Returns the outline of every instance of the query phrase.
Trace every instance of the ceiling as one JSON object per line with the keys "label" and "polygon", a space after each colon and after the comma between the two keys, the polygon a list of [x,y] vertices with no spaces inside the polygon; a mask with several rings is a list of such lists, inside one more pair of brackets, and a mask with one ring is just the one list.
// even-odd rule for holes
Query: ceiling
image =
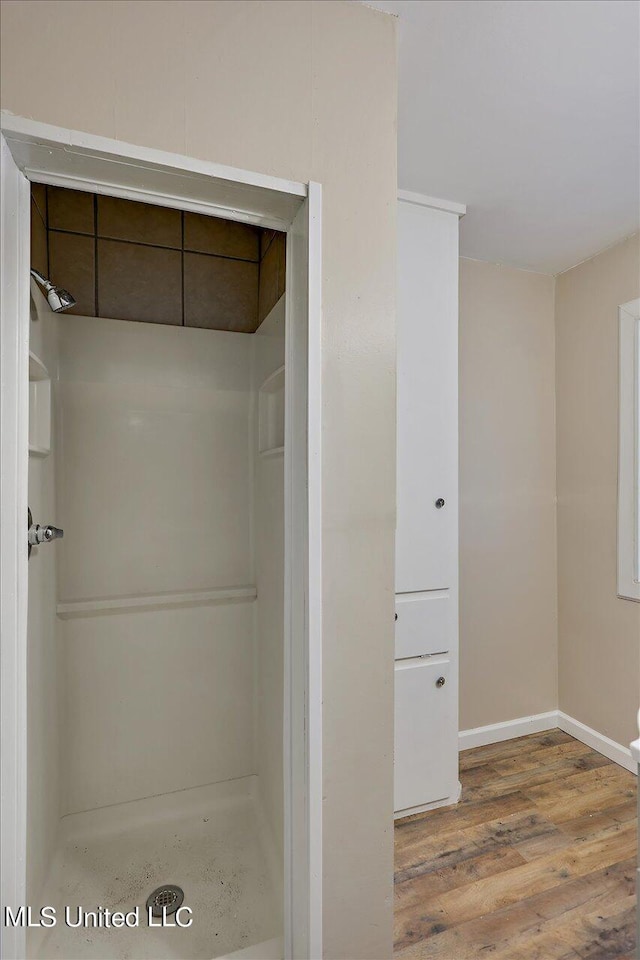
{"label": "ceiling", "polygon": [[638,230],[640,199],[640,153],[639,4],[634,0],[369,0],[368,5],[399,15],[399,188],[468,204],[468,212],[461,224],[461,255],[506,264],[554,275],[563,271]]}

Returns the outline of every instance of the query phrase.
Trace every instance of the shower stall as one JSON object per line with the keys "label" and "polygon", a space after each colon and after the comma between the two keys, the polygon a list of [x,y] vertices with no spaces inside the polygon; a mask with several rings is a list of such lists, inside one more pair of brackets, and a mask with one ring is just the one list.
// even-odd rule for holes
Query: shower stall
{"label": "shower stall", "polygon": [[[31,360],[40,377],[33,384],[30,504],[34,517],[56,520],[65,533],[60,544],[35,543],[29,562],[31,576],[51,576],[56,598],[31,590],[29,644],[31,695],[30,764],[37,776],[40,753],[59,760],[48,781],[32,788],[28,831],[29,904],[54,907],[62,922],[30,932],[29,949],[34,957],[223,956],[259,943],[267,954],[281,952],[283,880],[284,407],[285,330],[282,292],[254,334],[153,321],[157,293],[160,318],[169,306],[167,275],[143,290],[135,259],[163,249],[97,236],[100,316],[88,316],[92,290],[70,312],[56,313],[32,283]],[[49,188],[49,257],[64,274],[66,246],[76,241],[70,279],[95,237],[50,227],[70,222],[72,207],[93,205],[93,198]],[[147,215],[151,224],[144,241],[153,239],[153,208],[99,198],[97,234],[133,231]],[[245,298],[259,299],[256,290],[223,290],[224,310],[212,305],[206,318],[240,327]],[[259,231],[244,227],[243,239],[254,244],[256,259],[230,262],[248,286],[260,274]],[[183,268],[220,276],[230,261],[212,254],[186,252]],[[92,914],[98,911],[128,915],[132,926],[95,926]],[[207,296],[205,285],[185,283],[185,297]],[[39,404],[34,393],[48,382],[49,405]],[[118,307],[119,286],[136,305]],[[190,217],[187,232],[209,227]],[[52,618],[44,650],[42,620]],[[181,213],[172,210],[165,218],[181,226]],[[42,676],[37,669],[45,657],[51,662]],[[271,279],[263,256],[263,284]],[[104,317],[105,308],[127,318]],[[57,793],[59,823],[52,815]],[[187,322],[201,314],[187,310]]]}
{"label": "shower stall", "polygon": [[25,692],[26,728],[25,807],[3,811],[3,835],[14,813],[16,850],[24,817],[24,874],[17,859],[15,890],[24,881],[24,896],[7,896],[14,919],[4,933],[18,945],[14,956],[75,958],[194,958],[311,956],[317,922],[310,890],[320,878],[310,839],[317,795],[308,739],[319,717],[310,718],[308,630],[315,600],[310,587],[308,441],[313,431],[307,413],[308,213],[296,221],[298,198],[285,219],[262,215],[253,223],[149,201],[151,197],[90,192],[88,181],[71,185],[34,183],[32,195],[29,309],[28,486],[21,537],[25,553],[29,541]]}

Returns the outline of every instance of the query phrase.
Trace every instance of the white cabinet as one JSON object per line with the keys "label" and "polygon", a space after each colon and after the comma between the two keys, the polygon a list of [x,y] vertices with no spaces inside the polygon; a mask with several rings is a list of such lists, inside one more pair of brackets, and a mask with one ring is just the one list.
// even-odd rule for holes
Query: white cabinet
{"label": "white cabinet", "polygon": [[[455,703],[451,681],[452,663],[445,656],[397,661],[395,667],[396,774],[394,781],[394,807],[398,814],[413,812],[416,807],[447,798],[450,794],[452,781],[457,781],[457,735]],[[415,802],[420,796],[425,798],[422,804]]]}
{"label": "white cabinet", "polygon": [[[396,816],[457,800],[459,790],[457,765],[458,661],[458,229],[463,207],[401,193],[398,208],[397,513],[396,544],[396,679],[395,802]],[[434,685],[434,679],[445,678],[440,687]]]}
{"label": "white cabinet", "polygon": [[449,588],[457,575],[457,473],[458,451],[457,411],[458,371],[458,215],[400,200],[398,215],[397,471],[396,593]]}

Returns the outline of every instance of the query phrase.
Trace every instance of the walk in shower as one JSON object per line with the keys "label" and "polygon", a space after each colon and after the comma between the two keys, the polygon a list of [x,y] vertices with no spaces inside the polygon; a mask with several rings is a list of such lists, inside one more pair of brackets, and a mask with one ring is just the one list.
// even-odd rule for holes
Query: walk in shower
{"label": "walk in shower", "polygon": [[[47,904],[57,909],[57,924],[28,931],[28,955],[40,958],[204,958],[239,956],[282,957],[283,901],[283,733],[285,266],[284,233],[175,210],[34,184],[32,202],[32,283],[29,499],[33,522],[63,528],[64,538],[35,545],[29,561],[28,898],[35,912]],[[70,292],[75,302],[57,314],[47,300],[46,277]],[[113,912],[130,917],[114,926]]]}

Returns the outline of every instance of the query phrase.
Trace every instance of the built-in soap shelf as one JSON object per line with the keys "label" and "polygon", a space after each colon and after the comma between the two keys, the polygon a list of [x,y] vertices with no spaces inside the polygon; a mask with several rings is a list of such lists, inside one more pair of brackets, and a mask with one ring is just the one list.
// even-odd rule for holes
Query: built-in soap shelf
{"label": "built-in soap shelf", "polygon": [[29,454],[38,457],[45,457],[51,453],[51,378],[44,363],[31,351],[29,357]]}
{"label": "built-in soap shelf", "polygon": [[260,455],[264,457],[275,457],[284,454],[284,416],[285,394],[285,367],[281,366],[272,373],[263,383],[259,389],[258,400],[258,447]]}

